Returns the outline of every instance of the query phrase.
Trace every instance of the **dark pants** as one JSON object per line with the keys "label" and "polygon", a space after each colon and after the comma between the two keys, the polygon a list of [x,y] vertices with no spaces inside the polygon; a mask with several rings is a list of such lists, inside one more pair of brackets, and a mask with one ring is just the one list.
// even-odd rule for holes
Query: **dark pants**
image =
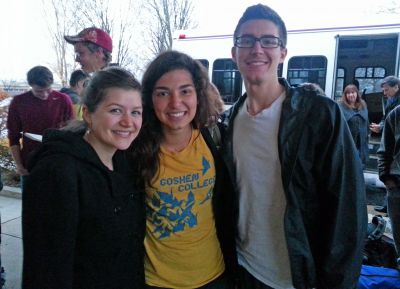
{"label": "dark pants", "polygon": [[239,267],[238,289],[273,289],[273,288],[263,283],[250,274],[244,267],[240,266]]}
{"label": "dark pants", "polygon": [[21,192],[23,192],[24,184],[26,181],[26,176],[20,176],[20,184]]}
{"label": "dark pants", "polygon": [[[233,287],[229,285],[228,278],[224,275],[226,274],[222,274],[221,276],[207,284],[198,288],[199,289],[234,289]],[[146,289],[169,289],[171,288],[158,287],[146,285]]]}
{"label": "dark pants", "polygon": [[397,252],[398,257],[400,257],[400,188],[396,186],[396,188],[388,190],[387,191],[388,213],[390,219],[393,237],[394,242]]}

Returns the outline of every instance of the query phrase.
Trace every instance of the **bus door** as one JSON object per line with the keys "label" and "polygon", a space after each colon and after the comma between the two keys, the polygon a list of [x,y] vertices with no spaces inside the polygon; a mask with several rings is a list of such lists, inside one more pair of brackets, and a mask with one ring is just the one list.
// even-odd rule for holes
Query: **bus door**
{"label": "bus door", "polygon": [[359,86],[359,90],[368,106],[370,122],[379,122],[383,115],[382,106],[382,94],[380,84],[383,78],[389,75],[397,75],[398,71],[399,43],[399,36],[396,32],[391,34],[368,35],[346,36],[337,36],[338,45],[336,69],[335,88],[335,100],[341,97],[344,87],[349,84],[355,84]]}
{"label": "bus door", "polygon": [[[356,84],[363,98],[367,104],[369,119],[370,123],[373,122],[378,123],[382,120],[385,99],[384,99],[380,85],[383,78],[390,75],[397,75],[399,71],[399,33],[393,33],[389,34],[378,34],[350,36],[337,36],[337,58],[334,91],[336,101],[341,97],[344,87],[349,84]],[[369,140],[370,157],[366,165],[366,171],[377,171],[377,162],[376,151],[379,146],[380,139],[380,135],[372,133]]]}

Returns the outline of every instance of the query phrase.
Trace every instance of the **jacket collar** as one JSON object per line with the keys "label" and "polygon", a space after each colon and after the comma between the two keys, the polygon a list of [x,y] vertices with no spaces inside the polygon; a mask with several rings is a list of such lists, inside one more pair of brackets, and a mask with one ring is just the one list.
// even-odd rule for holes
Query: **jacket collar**
{"label": "jacket collar", "polygon": [[[293,168],[297,157],[296,154],[298,150],[299,141],[303,130],[302,128],[305,124],[307,112],[310,108],[307,109],[307,105],[311,102],[307,99],[314,97],[318,88],[311,84],[307,84],[297,87],[291,87],[289,83],[283,78],[279,78],[280,84],[284,86],[286,91],[286,97],[282,105],[282,109],[279,127],[278,138],[278,151],[282,167],[289,168],[283,175],[283,184],[285,188],[289,184],[291,177]],[[232,157],[233,153],[232,136],[233,138],[233,126],[234,120],[240,108],[244,103],[247,96],[245,92],[229,110],[225,112],[222,118],[223,125],[227,128],[224,149],[224,158],[227,163],[230,174],[233,178],[236,174]],[[284,154],[285,158],[281,158]],[[324,92],[320,91],[321,95]]]}

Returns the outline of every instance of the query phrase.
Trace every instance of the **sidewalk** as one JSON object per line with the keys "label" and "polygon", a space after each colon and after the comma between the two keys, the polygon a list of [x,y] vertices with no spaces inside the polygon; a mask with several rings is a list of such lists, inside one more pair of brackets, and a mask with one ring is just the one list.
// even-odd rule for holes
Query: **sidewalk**
{"label": "sidewalk", "polygon": [[15,187],[5,186],[4,185],[3,190],[0,191],[0,196],[8,197],[13,198],[22,199],[22,193],[20,188],[19,187]]}
{"label": "sidewalk", "polygon": [[5,288],[10,289],[21,289],[22,260],[23,256],[22,242],[21,213],[22,203],[20,190],[10,190],[6,187],[0,194],[1,233],[1,261],[2,265],[5,269],[6,277],[6,281]]}
{"label": "sidewalk", "polygon": [[[22,262],[23,256],[21,221],[22,197],[21,191],[19,188],[9,187],[5,186],[3,190],[0,194],[1,233],[1,257],[2,265],[5,269],[6,273],[6,289],[21,289]],[[377,213],[373,209],[373,205],[368,205],[369,220]],[[385,235],[390,238],[392,238],[391,233],[390,221],[385,217],[388,222]]]}

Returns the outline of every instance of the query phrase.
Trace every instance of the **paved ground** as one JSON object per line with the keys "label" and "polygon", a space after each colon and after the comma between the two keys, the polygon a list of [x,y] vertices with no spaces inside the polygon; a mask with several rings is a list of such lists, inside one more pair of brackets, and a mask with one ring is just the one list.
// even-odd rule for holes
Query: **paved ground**
{"label": "paved ground", "polygon": [[[9,187],[5,187],[0,193],[1,234],[1,245],[0,249],[2,265],[5,269],[6,273],[6,289],[21,289],[21,283],[22,261],[23,256],[22,247],[21,216],[21,193],[19,189]],[[367,189],[368,211],[370,219],[374,215],[378,213],[373,210],[373,204],[381,204],[385,193],[384,191],[375,189]],[[391,237],[390,223],[388,223],[386,235]]]}
{"label": "paved ground", "polygon": [[21,287],[22,257],[22,243],[21,220],[21,198],[0,196],[1,231],[1,261],[2,265],[5,269],[6,275],[6,289],[20,289]]}

